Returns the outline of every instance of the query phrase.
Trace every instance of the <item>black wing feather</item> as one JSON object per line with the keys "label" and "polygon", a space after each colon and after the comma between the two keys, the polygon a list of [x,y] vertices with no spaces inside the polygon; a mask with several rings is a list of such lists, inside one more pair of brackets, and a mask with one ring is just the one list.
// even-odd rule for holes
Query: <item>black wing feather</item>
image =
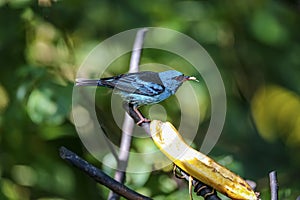
{"label": "black wing feather", "polygon": [[148,72],[144,72],[132,73],[119,75],[114,77],[100,79],[98,82],[99,87],[100,86],[104,86],[117,89],[123,92],[125,92],[144,95],[151,96],[157,95],[163,92],[165,88],[158,75],[158,73],[152,72]]}

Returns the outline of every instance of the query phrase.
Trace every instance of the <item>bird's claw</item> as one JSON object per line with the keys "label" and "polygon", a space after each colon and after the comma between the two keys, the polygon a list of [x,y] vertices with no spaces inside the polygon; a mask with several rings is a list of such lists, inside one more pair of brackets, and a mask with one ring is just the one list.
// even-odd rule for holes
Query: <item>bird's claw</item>
{"label": "bird's claw", "polygon": [[139,121],[135,124],[139,125],[143,123],[148,123],[152,121],[146,118],[141,118],[140,121]]}

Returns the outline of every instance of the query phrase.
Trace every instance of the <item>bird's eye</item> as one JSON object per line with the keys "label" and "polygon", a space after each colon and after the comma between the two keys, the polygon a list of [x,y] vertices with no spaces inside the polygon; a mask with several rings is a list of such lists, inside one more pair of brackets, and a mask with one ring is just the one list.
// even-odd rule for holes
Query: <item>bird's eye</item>
{"label": "bird's eye", "polygon": [[182,75],[181,76],[177,76],[172,79],[174,79],[178,81],[183,81],[185,77]]}

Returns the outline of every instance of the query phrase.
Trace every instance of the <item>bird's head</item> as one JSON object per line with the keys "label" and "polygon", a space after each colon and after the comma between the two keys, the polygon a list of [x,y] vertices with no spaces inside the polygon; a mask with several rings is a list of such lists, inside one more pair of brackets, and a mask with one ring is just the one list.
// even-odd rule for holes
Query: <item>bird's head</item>
{"label": "bird's head", "polygon": [[177,89],[181,86],[183,82],[189,80],[193,80],[198,82],[198,81],[195,77],[187,76],[186,76],[182,73],[175,70],[171,70],[167,71],[161,72],[160,71],[159,76],[165,88],[169,89],[173,94],[177,91]]}

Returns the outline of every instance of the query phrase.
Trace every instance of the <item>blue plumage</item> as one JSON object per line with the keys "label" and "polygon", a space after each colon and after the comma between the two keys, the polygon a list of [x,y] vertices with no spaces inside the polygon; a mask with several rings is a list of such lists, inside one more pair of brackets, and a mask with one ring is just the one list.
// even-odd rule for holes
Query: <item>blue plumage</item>
{"label": "blue plumage", "polygon": [[173,70],[168,70],[170,71],[158,72],[145,71],[134,73],[122,74],[117,76],[99,79],[100,80],[80,79],[76,79],[76,86],[102,86],[114,89],[127,103],[132,105],[135,111],[141,119],[140,123],[144,122],[146,119],[142,117],[142,116],[137,109],[139,106],[153,104],[158,103],[164,100],[170,96],[174,94],[184,81],[189,80],[197,80],[193,77],[185,76],[180,72]]}

